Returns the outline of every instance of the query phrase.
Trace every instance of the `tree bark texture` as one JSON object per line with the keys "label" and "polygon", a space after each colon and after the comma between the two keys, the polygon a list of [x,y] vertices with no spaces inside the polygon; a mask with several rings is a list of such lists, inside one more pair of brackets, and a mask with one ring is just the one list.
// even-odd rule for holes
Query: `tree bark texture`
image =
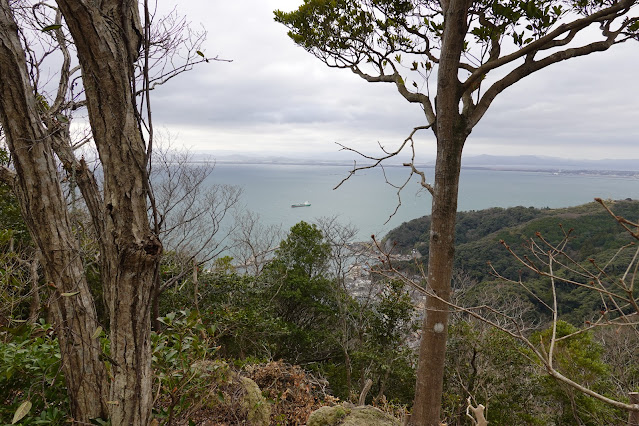
{"label": "tree bark texture", "polygon": [[445,21],[438,75],[437,87],[435,133],[437,140],[437,155],[433,191],[428,270],[428,287],[437,297],[426,297],[418,364],[415,399],[409,425],[438,426],[440,422],[449,309],[446,302],[450,301],[452,272],[455,248],[455,227],[462,152],[465,141],[470,133],[465,118],[459,111],[461,96],[461,84],[458,78],[458,68],[467,27],[468,2],[464,0],[450,0],[444,4]]}
{"label": "tree bark texture", "polygon": [[24,52],[18,36],[18,30],[7,0],[0,0],[0,99],[0,118],[16,171],[16,176],[13,188],[18,198],[24,219],[39,251],[45,278],[51,291],[51,313],[54,318],[73,415],[76,420],[88,422],[90,418],[106,416],[107,383],[105,366],[100,359],[101,349],[98,341],[93,336],[98,326],[94,304],[89,292],[79,251],[79,245],[73,233],[62,192],[51,142],[51,136],[40,120],[33,89],[30,84]]}
{"label": "tree bark texture", "polygon": [[69,0],[57,0],[76,44],[86,92],[88,112],[94,138],[104,172],[104,234],[101,239],[102,265],[101,271],[109,310],[113,381],[109,394],[111,423],[115,425],[147,425],[150,419],[152,404],[152,382],[150,332],[150,310],[154,271],[162,250],[162,245],[150,229],[147,212],[147,199],[146,146],[139,124],[133,88],[134,75],[133,65],[138,56],[142,35],[137,1],[108,0],[100,2]]}
{"label": "tree bark texture", "polygon": [[[86,165],[74,158],[60,133],[49,134],[38,112],[33,89],[29,82],[24,53],[7,0],[0,0],[0,116],[16,170],[15,187],[25,219],[42,254],[41,259],[46,278],[54,292],[52,310],[58,326],[61,348],[74,416],[84,422],[93,417],[109,417],[113,425],[147,425],[150,419],[152,400],[152,383],[149,310],[153,275],[162,250],[161,244],[149,227],[147,212],[146,146],[139,124],[133,87],[133,64],[137,58],[142,36],[137,2],[130,0],[81,1],[59,0],[58,4],[74,40],[83,74],[89,117],[104,176],[103,200],[98,196],[92,176],[85,174]],[[81,172],[79,184],[87,203],[100,245],[102,281],[110,315],[111,363],[112,380],[109,387],[97,339],[92,338],[97,328],[95,309],[89,294],[77,243],[72,232],[57,172],[54,151],[65,165]]]}

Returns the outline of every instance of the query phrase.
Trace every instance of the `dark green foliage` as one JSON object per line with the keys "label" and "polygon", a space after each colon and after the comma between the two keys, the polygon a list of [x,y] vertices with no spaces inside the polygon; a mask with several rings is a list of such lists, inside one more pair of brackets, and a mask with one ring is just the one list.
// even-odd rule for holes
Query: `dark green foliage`
{"label": "dark green foliage", "polygon": [[[22,218],[18,202],[10,187],[0,181],[0,302],[0,325],[9,324],[11,319],[25,319],[29,317],[29,298],[30,264],[33,260],[35,254],[27,228]],[[3,152],[0,148],[0,165],[5,164]]]}
{"label": "dark green foliage", "polygon": [[[21,246],[25,246],[29,244],[30,238],[26,225],[22,219],[18,201],[9,186],[3,182],[0,182],[0,238],[7,241],[8,237],[14,240],[14,244]],[[9,165],[9,158],[7,153],[4,149],[0,148],[0,165],[5,166]],[[0,245],[5,244],[0,241]]]}
{"label": "dark green foliage", "polygon": [[[289,235],[280,245],[274,257],[260,277],[240,276],[228,268],[218,268],[211,272],[202,272],[199,277],[198,300],[200,311],[205,322],[216,325],[215,337],[221,346],[221,354],[233,358],[283,359],[292,363],[302,362],[307,363],[329,359],[339,352],[335,335],[337,299],[345,296],[326,275],[330,247],[323,239],[321,231],[314,225],[301,222],[292,227]],[[178,306],[192,306],[194,288],[190,279],[186,279],[164,293],[161,299],[161,312],[167,312]]]}
{"label": "dark green foliage", "polygon": [[[257,277],[236,274],[231,267],[216,264],[215,270],[200,272],[199,277],[198,304],[204,326],[215,326],[214,336],[220,355],[239,364],[263,360],[280,359],[290,363],[298,363],[327,377],[335,395],[348,399],[350,394],[345,378],[345,348],[351,358],[352,392],[357,393],[361,382],[369,378],[375,380],[369,396],[376,397],[384,393],[389,400],[405,403],[411,401],[414,384],[414,354],[402,344],[414,328],[412,303],[402,285],[397,282],[381,285],[379,297],[367,302],[356,301],[334,280],[329,278],[328,266],[331,249],[316,226],[301,222],[292,228],[261,276]],[[161,313],[179,306],[193,306],[194,286],[189,276],[165,292],[161,299]]]}
{"label": "dark green foliage", "polygon": [[329,244],[325,242],[322,232],[315,224],[311,224],[301,221],[292,227],[286,239],[280,242],[279,248],[275,252],[275,257],[268,267],[271,269],[276,269],[280,273],[299,276],[310,279],[321,275],[326,271],[331,249]]}
{"label": "dark green foliage", "polygon": [[[522,278],[531,289],[548,303],[550,296],[549,282],[539,279],[535,272],[525,267],[499,242],[502,241],[520,256],[529,255],[530,240],[538,235],[552,244],[558,244],[569,234],[566,254],[573,260],[593,270],[588,259],[593,258],[603,266],[611,259],[618,249],[632,241],[627,232],[596,202],[575,207],[560,209],[539,209],[518,207],[507,209],[494,208],[475,212],[459,212],[456,230],[457,244],[454,267],[467,274],[476,283],[473,289],[466,293],[464,302],[469,306],[478,302],[473,297],[496,285],[491,266],[502,276],[514,280]],[[561,284],[558,288],[558,301],[563,317],[576,325],[592,318],[593,313],[598,312],[601,305],[600,298],[596,293],[573,285]],[[404,224],[389,233],[386,239],[397,243],[396,247],[405,253],[416,246],[427,259],[429,229],[420,227],[430,225],[430,217],[426,216]],[[614,213],[627,218],[639,218],[639,201],[621,200],[608,203]],[[630,253],[624,253],[609,264],[606,270],[612,276],[625,270],[628,264]],[[500,286],[503,291],[511,292],[534,304],[543,312],[542,305],[520,288]],[[407,262],[407,268],[415,267]],[[567,271],[560,273],[571,274]]]}
{"label": "dark green foliage", "polygon": [[265,284],[265,298],[271,301],[276,314],[286,325],[287,333],[283,335],[277,357],[281,356],[288,360],[305,363],[321,361],[331,357],[338,350],[331,327],[336,321],[338,290],[334,283],[323,275],[327,272],[329,256],[331,251],[329,244],[324,241],[322,233],[316,226],[302,221],[292,227],[287,238],[280,243],[274,258],[266,268],[263,277]]}
{"label": "dark green foliage", "polygon": [[153,368],[155,372],[156,387],[159,387],[162,398],[155,416],[166,419],[169,425],[173,418],[177,417],[197,405],[210,396],[210,388],[219,383],[223,383],[228,379],[229,370],[226,364],[216,359],[217,348],[213,343],[213,334],[214,328],[205,325],[196,311],[183,310],[179,312],[172,312],[159,319],[165,327],[163,333],[152,333],[153,353],[152,358]]}
{"label": "dark green foliage", "polygon": [[14,247],[17,248],[27,246],[30,242],[30,237],[25,224],[22,218],[18,202],[10,188],[4,183],[0,182],[0,236],[4,242],[0,242],[3,246],[7,242],[9,238],[13,239]]}
{"label": "dark green foliage", "polygon": [[414,391],[416,355],[407,345],[407,340],[412,337],[417,326],[413,304],[403,284],[397,281],[383,283],[378,295],[365,306],[353,303],[346,314],[349,319],[349,332],[348,348],[353,389],[348,389],[346,365],[344,355],[340,354],[319,369],[328,378],[333,394],[345,400],[357,399],[358,393],[367,379],[371,379],[373,383],[366,401],[379,400],[383,394],[390,403],[408,405],[412,400]]}
{"label": "dark green foliage", "polygon": [[28,414],[19,424],[23,425],[46,424],[62,425],[66,422],[69,411],[69,404],[64,377],[60,370],[60,354],[57,340],[50,325],[43,322],[33,326],[23,325],[14,329],[0,328],[0,424],[10,424],[17,408],[25,401],[30,401],[32,406]]}
{"label": "dark green foliage", "polygon": [[412,350],[406,345],[407,340],[418,328],[417,322],[414,318],[415,309],[403,283],[396,281],[387,282],[378,296],[371,302],[368,326],[364,332],[364,339],[358,349],[354,351],[353,356],[355,366],[354,370],[360,373],[359,379],[372,378],[374,383],[371,389],[371,398],[380,397],[385,393],[391,402],[409,404],[413,397],[416,356]]}
{"label": "dark green foliage", "polygon": [[[595,425],[610,425],[623,424],[627,414],[561,383],[547,375],[544,368],[534,362],[535,358],[530,349],[521,342],[503,332],[474,321],[457,320],[449,328],[448,357],[446,369],[444,407],[449,426],[467,424],[465,413],[466,398],[470,396],[487,407],[488,420],[495,425],[568,425],[572,424]],[[619,393],[610,374],[610,366],[603,361],[604,346],[596,342],[591,333],[579,333],[564,341],[559,341],[555,349],[555,368],[567,377],[597,392],[623,400],[625,395]],[[532,335],[531,342],[549,349],[551,328]],[[561,338],[578,330],[566,322],[559,321],[556,335]]]}
{"label": "dark green foliage", "polygon": [[466,401],[469,396],[475,399],[474,405],[480,403],[487,407],[488,420],[495,425],[548,425],[544,407],[539,406],[540,391],[539,384],[544,378],[538,374],[544,373],[537,369],[527,356],[523,345],[505,333],[475,321],[456,320],[449,327],[449,339],[447,345],[448,356],[446,367],[444,402],[444,412],[450,425],[468,424],[465,412],[467,405]]}
{"label": "dark green foliage", "polygon": [[[478,240],[502,229],[516,226],[542,216],[548,215],[549,210],[542,210],[531,207],[515,207],[511,208],[492,208],[478,211],[458,212],[456,227],[456,244],[462,244]],[[427,255],[428,251],[430,223],[430,216],[425,216],[405,223],[390,231],[384,239],[397,244],[397,248],[403,252],[417,247],[423,255]]]}
{"label": "dark green foliage", "polygon": [[268,355],[277,351],[277,341],[287,333],[286,323],[276,316],[273,307],[268,301],[264,287],[252,277],[233,274],[210,273],[201,275],[200,291],[201,295],[200,305],[203,319],[216,327],[215,335],[222,355],[227,358],[244,359],[248,358],[267,359]]}
{"label": "dark green foliage", "polygon": [[[610,366],[604,363],[602,356],[604,349],[602,345],[594,340],[592,333],[588,332],[577,333],[577,328],[563,321],[558,321],[556,331],[557,338],[573,335],[565,340],[558,340],[554,352],[555,368],[566,377],[602,395],[613,396],[618,390],[610,373]],[[547,405],[550,409],[550,418],[554,424],[612,425],[621,424],[627,419],[627,413],[586,395],[549,377],[544,377],[540,387]],[[547,329],[542,332],[534,334],[531,338],[532,343],[543,345],[548,352],[553,329]],[[622,394],[621,399],[626,396]]]}

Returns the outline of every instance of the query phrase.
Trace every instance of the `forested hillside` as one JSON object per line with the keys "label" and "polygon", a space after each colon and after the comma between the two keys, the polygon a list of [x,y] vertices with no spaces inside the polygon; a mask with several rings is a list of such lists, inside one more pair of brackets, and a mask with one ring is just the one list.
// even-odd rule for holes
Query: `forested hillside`
{"label": "forested hillside", "polygon": [[[578,264],[591,264],[590,258],[602,265],[608,264],[605,272],[612,275],[622,272],[630,260],[625,253],[615,256],[616,252],[623,246],[632,242],[632,238],[598,202],[558,209],[539,209],[531,207],[495,208],[477,211],[459,212],[456,227],[456,251],[454,263],[457,277],[463,276],[466,283],[457,282],[457,286],[474,287],[465,295],[472,298],[467,303],[473,304],[472,295],[498,283],[495,273],[512,280],[522,279],[533,289],[542,285],[536,273],[525,266],[506,249],[506,245],[520,256],[528,255],[532,239],[556,245],[565,243],[565,253]],[[389,233],[384,239],[386,247],[393,246],[403,254],[415,249],[419,252],[424,263],[404,262],[401,267],[415,271],[417,266],[425,268],[429,245],[429,215],[403,224]],[[568,318],[572,323],[579,324],[596,312],[600,310],[601,302],[596,294],[588,294],[580,287],[566,287],[559,291],[562,312],[570,314]],[[639,218],[639,200],[626,199],[605,202],[616,215],[631,219]],[[531,303],[536,305],[540,302],[532,299]],[[519,292],[526,293],[523,288],[517,288]]]}

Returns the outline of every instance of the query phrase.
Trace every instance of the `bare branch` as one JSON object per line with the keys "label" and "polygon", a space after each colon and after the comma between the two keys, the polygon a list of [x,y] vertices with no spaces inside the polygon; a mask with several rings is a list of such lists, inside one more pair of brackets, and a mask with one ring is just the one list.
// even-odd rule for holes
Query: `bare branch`
{"label": "bare branch", "polygon": [[[595,201],[602,205],[611,216],[624,227],[624,229],[630,233],[633,237],[639,240],[639,223],[634,223],[620,216],[615,215],[601,198],[595,198]],[[634,232],[630,227],[637,228]]]}
{"label": "bare branch", "polygon": [[[408,143],[413,141],[413,137],[417,131],[427,129],[431,127],[431,125],[427,126],[419,126],[414,128],[409,135],[403,142],[397,150],[387,153],[387,155],[380,157],[375,157],[364,154],[361,152],[352,148],[345,146],[339,143],[335,143],[338,145],[344,150],[353,152],[366,159],[375,161],[372,165],[362,166],[358,166],[355,161],[353,168],[349,173],[349,175],[345,178],[336,186],[332,189],[337,189],[353,175],[358,171],[369,169],[376,167],[386,160],[396,156],[403,150]],[[381,149],[385,152],[387,151],[380,145]]]}
{"label": "bare branch", "polygon": [[[464,82],[463,87],[464,91],[475,84],[475,81],[480,79],[490,71],[497,68],[527,56],[534,56],[536,52],[566,45],[573,39],[578,32],[594,23],[604,20],[613,20],[618,17],[623,15],[633,4],[634,0],[622,0],[609,7],[585,17],[566,24],[561,24],[554,30],[516,51],[500,58],[494,58],[477,68],[473,74]],[[565,39],[557,39],[566,33]]]}
{"label": "bare branch", "polygon": [[373,76],[365,73],[356,66],[352,66],[351,70],[365,80],[369,82],[384,82],[395,83],[399,93],[409,102],[421,104],[430,128],[435,122],[435,114],[429,97],[421,93],[412,92],[407,89],[404,81],[397,71],[390,75],[382,74],[378,76]]}
{"label": "bare branch", "polygon": [[608,34],[605,40],[597,41],[578,47],[566,49],[562,51],[555,52],[546,57],[536,61],[533,59],[536,51],[532,51],[527,55],[524,63],[493,84],[480,99],[469,118],[468,124],[468,128],[471,129],[479,122],[496,96],[504,90],[527,76],[548,66],[568,59],[586,55],[596,52],[606,51],[616,43],[616,38],[623,32],[619,31]]}

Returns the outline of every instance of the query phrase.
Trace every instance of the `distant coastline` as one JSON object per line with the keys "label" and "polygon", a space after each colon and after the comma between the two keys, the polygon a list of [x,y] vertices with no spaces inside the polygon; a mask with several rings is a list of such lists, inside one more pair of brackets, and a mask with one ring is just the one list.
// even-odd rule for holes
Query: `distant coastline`
{"label": "distant coastline", "polygon": [[[521,156],[510,157],[481,155],[473,157],[464,158],[462,169],[469,170],[484,170],[491,171],[539,173],[568,176],[600,176],[639,179],[639,159],[569,160],[553,157]],[[285,166],[324,166],[353,168],[354,160],[288,158],[284,157],[262,156],[224,156],[200,161],[197,154],[192,164],[211,162],[228,165],[262,165]],[[416,168],[431,169],[435,168],[434,161],[416,163]],[[385,163],[384,167],[402,168],[407,167],[397,161]],[[371,166],[372,163],[357,162],[357,167]]]}
{"label": "distant coastline", "polygon": [[597,169],[593,170],[583,169],[570,170],[556,169],[538,169],[509,167],[501,167],[497,166],[493,167],[465,166],[467,167],[462,166],[462,169],[471,170],[485,170],[511,172],[520,172],[543,173],[548,174],[570,176],[570,175],[579,176],[600,176],[613,177],[634,178],[639,179],[639,171],[627,170],[601,170]]}

